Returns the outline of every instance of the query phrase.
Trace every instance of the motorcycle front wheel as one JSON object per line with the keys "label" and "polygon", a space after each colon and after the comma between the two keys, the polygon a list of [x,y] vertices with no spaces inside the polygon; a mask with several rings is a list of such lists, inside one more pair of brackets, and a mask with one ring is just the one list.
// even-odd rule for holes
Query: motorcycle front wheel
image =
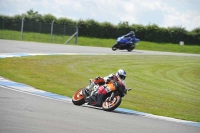
{"label": "motorcycle front wheel", "polygon": [[118,49],[117,46],[117,44],[116,44],[112,46],[112,50],[115,51]]}
{"label": "motorcycle front wheel", "polygon": [[78,89],[80,90],[77,90],[74,94],[72,98],[72,101],[74,105],[79,105],[79,106],[85,103],[84,94],[82,93],[82,89]]}
{"label": "motorcycle front wheel", "polygon": [[109,98],[108,96],[104,102],[103,102],[102,106],[103,110],[108,111],[112,111],[118,107],[121,103],[121,97],[120,96],[116,96],[110,101],[109,102]]}

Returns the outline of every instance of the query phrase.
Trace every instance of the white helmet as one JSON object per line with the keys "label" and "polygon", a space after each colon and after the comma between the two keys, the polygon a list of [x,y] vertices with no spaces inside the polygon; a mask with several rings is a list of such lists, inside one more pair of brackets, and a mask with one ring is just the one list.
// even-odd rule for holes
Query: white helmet
{"label": "white helmet", "polygon": [[120,69],[119,69],[116,74],[116,76],[122,80],[125,80],[126,76],[126,72],[124,70]]}

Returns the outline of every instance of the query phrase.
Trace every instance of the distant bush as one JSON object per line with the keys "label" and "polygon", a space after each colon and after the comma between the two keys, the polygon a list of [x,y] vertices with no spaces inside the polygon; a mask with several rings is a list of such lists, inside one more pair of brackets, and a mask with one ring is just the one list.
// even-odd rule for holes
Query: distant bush
{"label": "distant bush", "polygon": [[35,32],[49,33],[50,31],[51,24],[54,20],[55,27],[54,25],[54,30],[57,34],[61,34],[65,33],[65,25],[67,26],[71,25],[72,26],[79,26],[79,36],[83,36],[101,38],[116,38],[122,35],[126,34],[132,30],[136,32],[136,37],[140,39],[141,40],[153,42],[170,43],[174,43],[179,44],[180,41],[184,41],[186,45],[190,45],[192,44],[196,45],[200,45],[200,28],[197,28],[191,31],[190,32],[181,27],[171,27],[165,28],[159,27],[155,24],[150,24],[146,26],[135,24],[129,25],[128,22],[121,22],[117,25],[114,25],[108,22],[106,22],[100,23],[92,19],[75,21],[67,18],[57,18],[54,16],[50,14],[42,15],[37,12],[32,11],[34,10],[30,10],[25,14],[12,16],[8,16],[0,15],[0,28],[3,29],[11,30],[15,30],[19,31],[21,28],[22,18],[25,17],[25,20],[24,27],[26,31]]}

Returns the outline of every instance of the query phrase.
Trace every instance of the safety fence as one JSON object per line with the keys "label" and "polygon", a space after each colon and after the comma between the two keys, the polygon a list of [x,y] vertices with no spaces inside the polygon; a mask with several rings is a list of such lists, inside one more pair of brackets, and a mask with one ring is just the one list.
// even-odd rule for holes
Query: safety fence
{"label": "safety fence", "polygon": [[54,24],[54,20],[50,23],[46,23],[31,21],[25,20],[25,18],[24,17],[21,21],[17,20],[12,20],[0,19],[0,39],[5,39],[20,40],[29,41],[42,42],[61,43],[78,43],[78,26],[70,25],[66,25]]}

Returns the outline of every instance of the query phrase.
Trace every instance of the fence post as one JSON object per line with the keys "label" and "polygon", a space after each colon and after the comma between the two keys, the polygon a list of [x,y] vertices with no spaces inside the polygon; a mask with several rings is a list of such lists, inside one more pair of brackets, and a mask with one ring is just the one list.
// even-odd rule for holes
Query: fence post
{"label": "fence post", "polygon": [[77,24],[76,29],[76,35],[75,44],[79,43],[78,42],[78,34],[79,26]]}
{"label": "fence post", "polygon": [[50,38],[50,42],[52,42],[52,38],[53,30],[53,24],[55,20],[53,20],[51,26],[51,33]]}
{"label": "fence post", "polygon": [[25,15],[22,19],[21,30],[21,36],[20,38],[22,41],[23,37],[23,33],[24,21]]}
{"label": "fence post", "polygon": [[2,34],[2,39],[4,35],[4,19],[3,17],[3,21]]}

